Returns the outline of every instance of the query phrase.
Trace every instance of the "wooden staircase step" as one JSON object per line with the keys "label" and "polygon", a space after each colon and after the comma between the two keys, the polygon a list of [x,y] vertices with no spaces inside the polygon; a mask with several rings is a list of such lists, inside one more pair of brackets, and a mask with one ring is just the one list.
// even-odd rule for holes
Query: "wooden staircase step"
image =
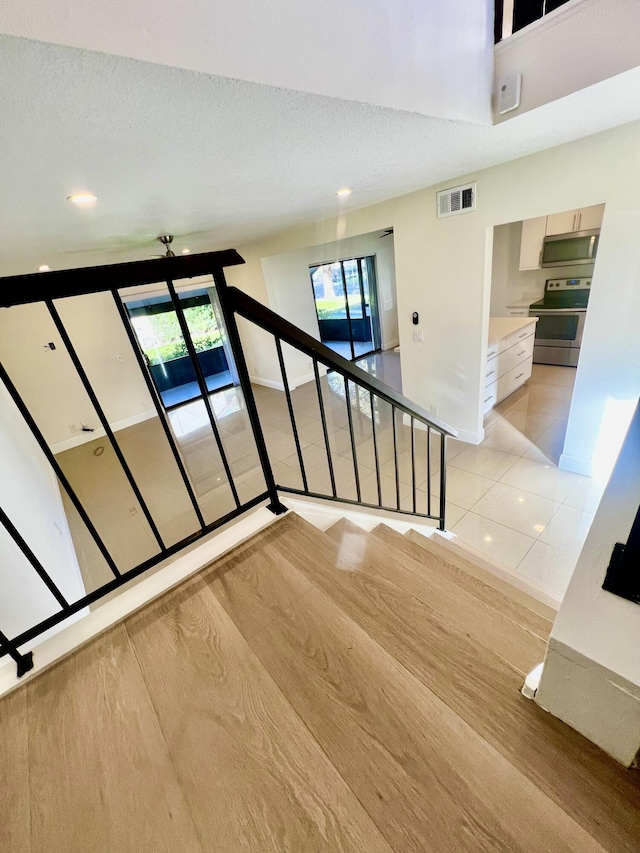
{"label": "wooden staircase step", "polygon": [[[292,600],[290,594],[278,609],[279,613],[263,630],[248,639],[252,649],[394,851],[506,851],[521,853],[543,850],[602,853],[601,846],[518,768],[487,742],[417,678],[411,675],[324,591],[315,588]],[[239,614],[246,600],[249,611],[254,611],[254,578],[263,572],[263,560],[268,561],[270,577],[279,575],[274,588],[282,590],[292,581],[290,559],[301,560],[310,572],[324,572],[331,541],[325,536],[323,541],[308,532],[294,550],[287,536],[246,554],[240,578],[228,581],[227,605],[233,600],[233,613]],[[398,629],[398,615],[383,607],[377,615]],[[296,527],[291,519],[285,519],[273,528]],[[348,582],[349,572],[331,571]],[[255,695],[251,685],[247,684],[247,695]],[[406,602],[416,602],[407,594]]]}
{"label": "wooden staircase step", "polygon": [[349,552],[353,555],[354,569],[389,581],[422,603],[439,623],[450,631],[465,637],[468,636],[507,662],[523,676],[544,660],[546,642],[463,589],[447,582],[444,576],[434,576],[409,553],[411,543],[405,541],[401,535],[387,528],[374,530],[371,534],[343,518],[326,532],[339,546],[340,557],[344,560]]}
{"label": "wooden staircase step", "polygon": [[[411,553],[417,560],[428,558],[430,571],[449,578],[450,582],[460,586],[479,599],[542,638],[547,640],[553,624],[548,618],[533,610],[522,601],[515,598],[510,591],[502,591],[506,584],[498,578],[495,585],[489,573],[479,570],[478,575],[474,574],[466,567],[472,556],[462,560],[455,554],[449,552],[438,543],[441,538],[445,542],[445,538],[439,536],[433,541],[433,536],[428,538],[414,530],[409,530],[402,538],[412,547]],[[519,591],[515,590],[516,597]]]}
{"label": "wooden staircase step", "polygon": [[[419,601],[396,584],[368,571],[355,571],[355,556],[340,548],[333,539],[293,513],[274,524],[279,532],[279,547],[284,555],[366,632],[563,809],[591,833],[609,851],[636,853],[640,848],[640,775],[624,769],[590,742],[520,694],[521,679],[511,666],[472,639],[450,631]],[[530,825],[535,836],[535,822]]]}
{"label": "wooden staircase step", "polygon": [[491,587],[504,596],[521,605],[531,612],[543,618],[537,620],[541,630],[550,631],[557,614],[555,609],[540,601],[515,585],[518,579],[509,577],[479,555],[436,533],[430,537],[426,537],[412,529],[404,536],[429,551],[437,554],[472,577],[480,581],[486,586]]}

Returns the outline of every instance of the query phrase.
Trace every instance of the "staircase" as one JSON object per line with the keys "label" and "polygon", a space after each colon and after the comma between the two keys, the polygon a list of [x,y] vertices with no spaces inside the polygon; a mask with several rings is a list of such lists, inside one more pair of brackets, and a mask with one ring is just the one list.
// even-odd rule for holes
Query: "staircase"
{"label": "staircase", "polygon": [[519,694],[524,674],[543,659],[552,613],[545,606],[488,573],[471,555],[437,535],[401,534],[382,524],[369,533],[343,518],[324,533],[291,511],[229,554],[1,701],[0,757],[7,773],[0,811],[4,850],[93,851],[367,851],[509,851],[637,851],[640,847],[640,781],[588,742]]}

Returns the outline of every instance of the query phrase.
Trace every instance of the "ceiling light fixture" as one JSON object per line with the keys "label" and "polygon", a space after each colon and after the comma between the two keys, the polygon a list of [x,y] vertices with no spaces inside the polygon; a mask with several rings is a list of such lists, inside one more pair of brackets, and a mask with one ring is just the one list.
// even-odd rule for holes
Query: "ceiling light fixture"
{"label": "ceiling light fixture", "polygon": [[97,200],[97,196],[91,193],[81,193],[72,195],[66,198],[72,203],[80,206],[85,205],[91,204]]}
{"label": "ceiling light fixture", "polygon": [[38,271],[41,272],[45,272],[50,271],[50,267],[47,265],[41,265],[38,267]]}
{"label": "ceiling light fixture", "polygon": [[340,198],[345,198],[351,195],[351,189],[345,187],[340,189],[336,192],[336,195]]}

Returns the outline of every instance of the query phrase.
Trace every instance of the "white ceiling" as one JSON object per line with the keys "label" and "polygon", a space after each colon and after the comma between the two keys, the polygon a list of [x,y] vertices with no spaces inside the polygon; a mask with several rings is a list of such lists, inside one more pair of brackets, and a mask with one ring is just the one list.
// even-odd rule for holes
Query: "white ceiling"
{"label": "white ceiling", "polygon": [[[334,190],[345,184],[354,189],[346,207],[362,207],[428,185],[640,118],[640,71],[636,69],[494,127],[449,120],[250,83],[19,38],[0,36],[0,275],[34,271],[40,263],[60,268],[146,257],[148,249],[114,255],[104,250],[149,239],[160,233],[206,232],[186,243],[192,251],[230,247],[298,223],[335,215],[339,209]],[[100,197],[93,209],[78,210],[66,201],[67,195],[88,188]]]}
{"label": "white ceiling", "polygon": [[4,0],[0,22],[2,33],[225,77],[436,116],[489,123],[492,73],[493,0],[323,0],[320,4],[295,0],[100,0]]}

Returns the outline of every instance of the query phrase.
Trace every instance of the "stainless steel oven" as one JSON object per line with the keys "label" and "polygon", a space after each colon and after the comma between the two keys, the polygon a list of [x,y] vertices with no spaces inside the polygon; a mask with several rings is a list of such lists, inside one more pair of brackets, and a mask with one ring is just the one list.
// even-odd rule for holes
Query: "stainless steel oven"
{"label": "stainless steel oven", "polygon": [[538,318],[535,334],[533,358],[534,363],[570,366],[577,367],[586,316],[588,297],[591,280],[565,279],[563,280],[550,280],[545,283],[545,298],[530,306],[529,316]]}

